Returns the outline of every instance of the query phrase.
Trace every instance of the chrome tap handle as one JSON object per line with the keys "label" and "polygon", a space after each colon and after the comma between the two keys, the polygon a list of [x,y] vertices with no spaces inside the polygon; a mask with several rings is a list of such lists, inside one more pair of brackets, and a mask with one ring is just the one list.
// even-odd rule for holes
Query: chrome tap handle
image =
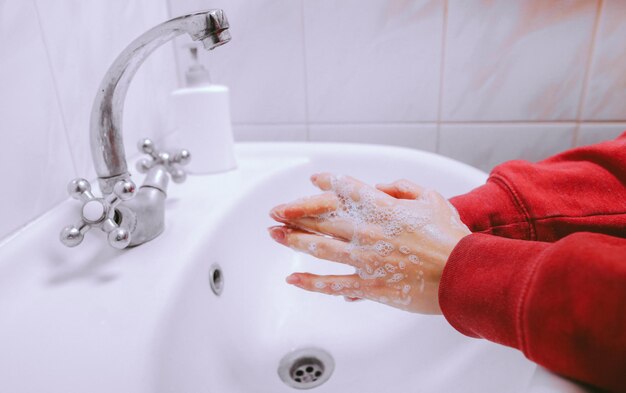
{"label": "chrome tap handle", "polygon": [[158,165],[162,165],[167,172],[168,172],[175,183],[181,183],[185,181],[186,177],[186,173],[181,167],[188,164],[191,159],[190,151],[183,149],[173,154],[166,151],[158,151],[151,139],[143,139],[138,142],[138,149],[142,152],[148,154],[151,158],[145,158],[137,162],[137,170],[141,173],[146,173],[152,168]]}
{"label": "chrome tap handle", "polygon": [[115,222],[115,208],[123,201],[131,199],[134,195],[136,188],[135,184],[129,180],[122,180],[116,183],[112,193],[100,198],[97,197],[92,193],[90,184],[86,179],[78,178],[71,181],[67,187],[69,195],[73,198],[83,202],[80,221],[75,225],[70,225],[61,230],[60,239],[63,244],[69,247],[74,247],[81,243],[84,237],[84,234],[92,228],[99,228],[108,235],[108,242],[113,248],[122,249],[128,246],[131,240],[129,230],[121,227]]}

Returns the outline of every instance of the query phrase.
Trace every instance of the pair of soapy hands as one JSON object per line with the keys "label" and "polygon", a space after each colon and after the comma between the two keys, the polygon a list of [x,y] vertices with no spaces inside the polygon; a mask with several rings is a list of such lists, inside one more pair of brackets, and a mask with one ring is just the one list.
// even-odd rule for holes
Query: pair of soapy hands
{"label": "pair of soapy hands", "polygon": [[443,270],[450,254],[460,240],[471,233],[461,221],[455,208],[440,194],[404,180],[372,187],[351,177],[323,173],[311,176],[312,184],[326,192],[277,206],[271,210],[270,217],[284,225],[269,228],[270,236],[279,243],[319,258],[350,265],[356,268],[355,274],[321,276],[308,273],[294,273],[287,277],[286,282],[309,291],[343,296],[348,300],[369,299],[408,311],[432,314],[439,313],[438,290]]}

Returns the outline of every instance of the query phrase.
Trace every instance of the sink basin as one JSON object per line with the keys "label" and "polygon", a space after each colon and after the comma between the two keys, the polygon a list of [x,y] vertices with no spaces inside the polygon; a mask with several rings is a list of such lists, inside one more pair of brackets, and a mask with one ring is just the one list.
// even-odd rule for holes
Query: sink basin
{"label": "sink basin", "polygon": [[[542,371],[537,378],[537,367],[516,350],[459,335],[442,317],[411,314],[368,301],[347,303],[341,298],[305,292],[284,284],[284,277],[294,271],[310,271],[321,274],[353,273],[349,267],[315,259],[279,246],[270,239],[265,228],[273,224],[267,213],[273,205],[317,192],[307,180],[312,173],[324,171],[349,174],[372,184],[405,177],[450,197],[465,192],[483,183],[487,175],[466,165],[436,155],[402,148],[335,144],[237,144],[238,170],[211,176],[190,176],[185,184],[170,186],[164,233],[152,242],[124,251],[109,248],[100,233],[90,233],[79,247],[70,250],[59,244],[57,234],[79,207],[74,201],[66,201],[6,241],[0,247],[0,392],[175,392],[276,393],[293,391],[277,374],[282,359],[298,350],[319,350],[331,357],[320,365],[328,380],[314,389],[320,392],[531,392],[535,380],[563,381]],[[219,278],[224,287],[220,297],[212,293],[210,279]],[[576,392],[577,387],[566,382],[548,391]],[[209,272],[219,265],[220,277]]]}

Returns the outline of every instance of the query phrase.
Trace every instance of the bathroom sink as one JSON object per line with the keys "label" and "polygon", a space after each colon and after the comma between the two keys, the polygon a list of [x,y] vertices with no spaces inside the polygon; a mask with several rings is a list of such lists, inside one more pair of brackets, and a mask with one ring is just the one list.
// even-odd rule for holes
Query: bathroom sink
{"label": "bathroom sink", "polygon": [[[268,393],[293,392],[279,376],[281,361],[287,382],[296,387],[305,387],[292,376],[292,367],[314,370],[312,375],[326,381],[313,390],[321,392],[527,392],[537,378],[537,367],[516,350],[460,335],[442,317],[412,314],[367,301],[347,303],[343,299],[302,291],[284,283],[284,277],[295,271],[310,271],[322,274],[351,273],[349,267],[315,259],[275,244],[265,231],[272,223],[267,211],[276,204],[317,192],[309,182],[310,173],[325,171],[349,174],[370,183],[387,182],[403,177],[439,191],[448,198],[484,183],[487,175],[469,166],[432,154],[407,149],[365,145],[252,143],[236,145],[239,169],[224,174],[189,177],[186,183],[170,187],[166,208],[166,230],[160,237],[139,247],[121,251],[108,247],[97,233],[90,233],[81,245],[70,250],[59,243],[57,234],[79,206],[69,199],[0,245],[0,392],[173,392]],[[570,384],[549,391],[583,391]],[[558,379],[541,371],[541,382]],[[211,289],[211,280],[222,290],[218,297]]]}

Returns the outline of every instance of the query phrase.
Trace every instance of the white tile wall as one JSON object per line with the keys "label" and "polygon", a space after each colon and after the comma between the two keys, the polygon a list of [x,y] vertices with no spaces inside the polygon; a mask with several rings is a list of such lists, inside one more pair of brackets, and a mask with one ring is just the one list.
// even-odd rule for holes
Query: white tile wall
{"label": "white tile wall", "polygon": [[578,137],[577,146],[584,146],[602,142],[614,139],[626,132],[626,122],[618,123],[610,123],[587,123],[581,124]]}
{"label": "white tile wall", "polygon": [[233,133],[236,140],[244,142],[249,141],[289,141],[293,142],[297,141],[302,142],[307,140],[307,128],[305,124],[253,124],[249,125],[243,124],[235,124],[233,127]]}
{"label": "white tile wall", "polygon": [[[140,0],[131,2],[119,0],[95,0],[91,1],[65,0],[52,2],[41,0],[6,0],[0,2],[0,144],[4,147],[0,174],[6,187],[2,188],[1,205],[3,219],[0,223],[0,238],[6,236],[66,198],[66,184],[75,176],[94,178],[88,140],[90,111],[97,87],[107,68],[120,51],[139,34],[167,18],[167,5],[165,1]],[[162,48],[142,66],[129,90],[124,120],[126,148],[132,152],[140,136],[160,137],[166,132],[164,111],[167,93],[177,86],[176,65],[172,45]]]}
{"label": "white tile wall", "polygon": [[[231,115],[234,123],[270,123],[291,123],[302,124],[306,123],[305,71],[303,55],[303,39],[301,2],[297,0],[286,0],[282,1],[268,0],[243,1],[221,0],[202,1],[190,0],[170,1],[171,14],[177,16],[192,11],[215,8],[223,8],[226,13],[231,26],[232,42],[209,52],[201,51],[200,55],[210,71],[213,80],[218,83],[228,85],[231,92]],[[191,41],[186,37],[178,41],[178,55],[180,67],[184,72],[190,59],[182,45]]]}
{"label": "white tile wall", "polygon": [[512,121],[576,120],[587,62],[587,57],[591,47],[596,7],[597,2],[588,0],[554,1],[537,0],[484,2],[480,0],[450,0],[448,10],[442,116],[445,121]]}
{"label": "white tile wall", "polygon": [[498,123],[448,124],[442,125],[440,132],[440,153],[464,162],[488,172],[496,165],[515,158],[521,158],[532,161],[537,161],[571,147],[577,125],[573,123],[520,124],[510,123]]}
{"label": "white tile wall", "polygon": [[429,124],[325,124],[327,125],[315,124],[311,125],[309,131],[309,140],[319,142],[323,141],[334,142],[346,142],[376,144],[401,146],[434,152],[436,150],[437,138],[437,127],[435,123]]}
{"label": "white tile wall", "polygon": [[440,74],[441,45],[443,32],[444,2],[435,0],[400,1],[378,0],[316,0],[304,2],[305,57],[306,63],[308,116],[311,123],[348,122],[389,122],[436,121]]}
{"label": "white tile wall", "polygon": [[10,233],[66,197],[65,187],[66,181],[76,175],[61,114],[59,108],[52,76],[34,5],[29,1],[0,1],[0,77],[0,145],[2,149],[0,172],[2,176],[0,238]]}
{"label": "white tile wall", "polygon": [[587,120],[626,120],[626,0],[603,0],[600,19],[590,74],[588,90],[585,100],[583,117]]}
{"label": "white tile wall", "polygon": [[[231,23],[232,42],[209,53],[201,52],[202,61],[210,68],[214,82],[230,85],[234,134],[238,140],[333,141],[391,144],[438,152],[487,170],[502,161],[519,158],[537,160],[564,149],[615,137],[626,127],[626,22],[626,9],[622,0],[485,1],[477,0],[156,0],[86,0],[5,0],[0,2],[0,115],[1,123],[0,142],[5,148],[0,173],[8,184],[30,184],[26,194],[21,186],[2,189],[3,220],[0,224],[0,238],[65,198],[65,183],[75,175],[93,177],[88,142],[89,115],[95,89],[111,61],[127,43],[145,30],[168,17],[199,9],[224,8]],[[124,120],[126,147],[132,153],[136,139],[145,135],[156,137],[168,134],[166,94],[179,84],[189,59],[182,49],[166,44],[142,66],[129,92]]]}
{"label": "white tile wall", "polygon": [[[87,178],[95,178],[89,145],[89,121],[93,99],[102,78],[118,54],[135,38],[153,26],[167,19],[167,9],[165,4],[146,0],[128,2],[119,0],[78,1],[52,2],[45,0],[34,0],[39,12],[42,29],[49,56],[63,115],[66,123],[72,153],[78,173]],[[172,45],[166,44],[151,55],[139,69],[130,86],[125,105],[123,130],[127,154],[136,154],[136,142],[141,138],[148,136],[158,139],[166,134],[166,106],[168,93],[177,87],[177,74]]]}
{"label": "white tile wall", "polygon": [[[453,155],[485,169],[502,160],[519,158],[532,159],[573,146],[575,138],[585,139],[586,133],[580,126],[566,143],[555,137],[555,129],[571,129],[572,124],[579,125],[584,120],[626,120],[624,67],[626,63],[624,5],[622,0],[489,1],[475,0],[375,0],[365,2],[356,0],[262,0],[253,3],[243,0],[169,0],[172,14],[212,7],[223,7],[231,20],[233,40],[222,53],[208,53],[203,60],[212,70],[216,81],[231,86],[236,138],[244,140],[302,140],[302,125],[307,140],[341,141],[395,144],[452,154],[465,148],[460,141],[452,147],[451,130],[469,129],[478,133],[485,122],[490,132],[479,134],[487,149],[500,149],[493,159],[481,161],[470,153]],[[506,130],[517,130],[514,150],[507,145],[510,135]],[[541,149],[534,149],[541,134],[546,134]],[[183,55],[179,63],[183,69],[187,64]]]}

